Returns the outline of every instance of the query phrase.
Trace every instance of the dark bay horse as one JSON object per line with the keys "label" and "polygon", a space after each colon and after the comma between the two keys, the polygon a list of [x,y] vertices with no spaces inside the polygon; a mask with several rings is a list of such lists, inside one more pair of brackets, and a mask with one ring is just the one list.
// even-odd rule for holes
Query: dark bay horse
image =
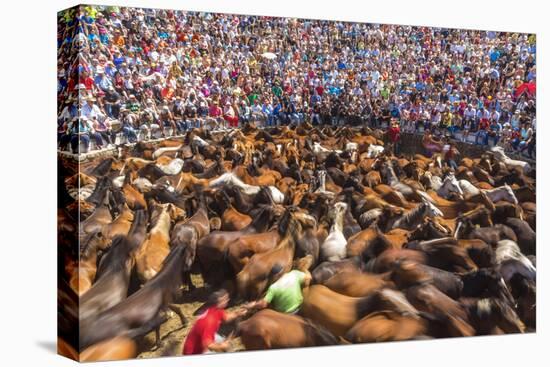
{"label": "dark bay horse", "polygon": [[79,329],[81,350],[95,343],[118,336],[127,336],[132,338],[143,335],[155,328],[156,334],[156,345],[160,342],[159,326],[165,321],[166,317],[161,315],[161,311],[171,308],[180,318],[183,325],[186,323],[185,318],[178,308],[171,306],[174,292],[178,290],[182,282],[181,278],[185,248],[181,246],[175,246],[166,258],[161,270],[139,290],[121,302],[94,317],[90,317],[82,321]]}

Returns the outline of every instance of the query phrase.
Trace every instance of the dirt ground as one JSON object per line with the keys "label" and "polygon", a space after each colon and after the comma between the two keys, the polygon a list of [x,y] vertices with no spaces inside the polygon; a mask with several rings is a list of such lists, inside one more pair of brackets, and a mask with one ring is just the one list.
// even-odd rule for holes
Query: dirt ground
{"label": "dirt ground", "polygon": [[[137,358],[152,358],[164,356],[177,356],[181,355],[182,347],[184,340],[198,316],[194,314],[206,301],[211,291],[205,286],[201,276],[194,274],[192,277],[193,282],[197,288],[192,291],[188,291],[186,287],[182,287],[182,296],[176,303],[188,321],[182,328],[180,318],[172,312],[170,317],[166,322],[161,325],[160,332],[161,341],[159,347],[155,347],[155,332],[153,331],[138,340],[137,340],[139,351]],[[239,338],[236,338],[231,341],[233,351],[244,350]],[[233,329],[233,325],[224,325],[221,330],[222,335],[227,335]],[[230,310],[237,307],[232,306],[227,308]]]}

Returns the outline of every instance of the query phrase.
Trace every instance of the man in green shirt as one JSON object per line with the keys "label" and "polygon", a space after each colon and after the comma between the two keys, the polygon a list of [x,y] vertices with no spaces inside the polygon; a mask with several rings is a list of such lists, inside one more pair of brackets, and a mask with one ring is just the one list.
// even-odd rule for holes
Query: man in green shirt
{"label": "man in green shirt", "polygon": [[[245,308],[253,308],[262,309],[269,306],[278,312],[294,314],[298,313],[302,304],[303,300],[302,288],[308,286],[311,280],[311,275],[307,270],[303,272],[299,270],[292,270],[282,276],[268,288],[267,292],[263,299],[249,304]],[[284,269],[279,265],[274,265],[270,274],[271,278],[276,276]]]}

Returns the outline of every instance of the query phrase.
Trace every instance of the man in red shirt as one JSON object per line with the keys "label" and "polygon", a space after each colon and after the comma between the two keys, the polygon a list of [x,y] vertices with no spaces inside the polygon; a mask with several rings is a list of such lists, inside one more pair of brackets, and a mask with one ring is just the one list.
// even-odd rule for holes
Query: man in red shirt
{"label": "man in red shirt", "polygon": [[488,133],[487,131],[490,125],[489,120],[485,118],[481,118],[479,124],[479,129],[476,134],[475,141],[475,145],[479,144],[478,139],[481,138],[482,140],[482,144],[486,139],[486,137]]}
{"label": "man in red shirt", "polygon": [[229,302],[229,294],[223,289],[213,293],[210,298],[209,303],[212,306],[199,316],[185,340],[182,353],[185,355],[196,354],[202,354],[210,351],[217,352],[226,352],[229,348],[229,344],[227,340],[218,340],[222,338],[217,334],[222,322],[229,322],[247,313],[247,309],[242,309],[232,312],[227,312],[224,310]]}
{"label": "man in red shirt", "polygon": [[399,148],[400,132],[400,128],[399,123],[394,118],[391,123],[389,130],[388,128],[388,133],[389,139],[393,149],[394,154],[397,155],[399,154]]}

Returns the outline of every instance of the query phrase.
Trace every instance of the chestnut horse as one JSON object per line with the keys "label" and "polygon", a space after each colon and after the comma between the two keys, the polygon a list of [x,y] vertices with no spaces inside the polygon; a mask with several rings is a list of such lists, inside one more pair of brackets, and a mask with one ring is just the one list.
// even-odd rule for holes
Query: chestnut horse
{"label": "chestnut horse", "polygon": [[145,283],[156,275],[160,269],[164,260],[170,251],[170,236],[169,232],[171,227],[172,222],[184,216],[183,210],[170,203],[168,204],[161,204],[153,211],[153,218],[156,218],[156,222],[151,229],[146,240],[135,255],[136,267],[137,274],[141,282]]}
{"label": "chestnut horse", "polygon": [[283,238],[274,248],[263,253],[256,254],[249,260],[241,271],[237,275],[237,288],[240,296],[246,299],[258,299],[268,286],[270,280],[274,281],[277,279],[268,279],[273,266],[278,265],[282,267],[283,271],[279,273],[281,275],[291,270],[297,240],[301,237],[304,227],[312,227],[316,225],[315,219],[309,215],[298,211],[293,207],[289,207],[281,219],[279,225],[287,228]]}
{"label": "chestnut horse", "polygon": [[345,335],[345,339],[353,343],[365,343],[374,342],[395,341],[410,340],[425,334],[427,330],[427,325],[425,320],[417,316],[409,315],[404,315],[394,311],[380,311],[368,315],[357,322]]}
{"label": "chestnut horse", "polygon": [[226,260],[227,248],[228,244],[241,237],[247,234],[257,233],[266,231],[272,223],[276,212],[270,206],[264,206],[249,225],[239,231],[215,231],[200,239],[197,245],[197,258],[203,278],[209,285],[220,285],[230,277],[229,265]]}
{"label": "chestnut horse", "polygon": [[403,313],[417,314],[416,309],[409,303],[401,292],[396,291],[389,289],[384,289],[376,292],[366,297],[351,297],[339,294],[322,285],[314,285],[304,290],[304,300],[301,311],[304,316],[325,327],[336,336],[344,336],[359,319],[373,312],[387,310],[391,310]]}
{"label": "chestnut horse", "polygon": [[246,350],[256,350],[297,347],[322,346],[333,345],[338,344],[338,339],[321,326],[299,316],[280,313],[270,309],[265,309],[260,311],[247,320],[239,323],[237,332]]}

